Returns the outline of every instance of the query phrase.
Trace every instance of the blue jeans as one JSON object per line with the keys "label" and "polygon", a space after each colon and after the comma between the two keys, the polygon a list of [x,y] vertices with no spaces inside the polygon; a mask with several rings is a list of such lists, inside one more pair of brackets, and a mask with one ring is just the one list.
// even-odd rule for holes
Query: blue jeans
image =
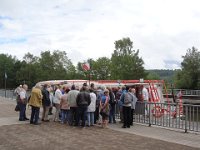
{"label": "blue jeans", "polygon": [[116,122],[115,117],[115,106],[117,105],[111,105],[111,107],[109,115],[109,123],[112,123],[112,120],[114,124]]}
{"label": "blue jeans", "polygon": [[39,107],[31,106],[32,108],[31,116],[30,123],[38,124],[36,123],[38,123],[40,108]]}
{"label": "blue jeans", "polygon": [[88,126],[93,125],[94,125],[94,112],[87,112],[87,116]]}
{"label": "blue jeans", "polygon": [[62,115],[61,120],[62,123],[68,122],[69,124],[69,112],[70,110],[61,109],[61,117]]}
{"label": "blue jeans", "polygon": [[22,120],[20,121],[25,120],[26,116],[25,112],[26,110],[26,104],[20,103],[18,103],[20,108],[19,116],[19,120]]}
{"label": "blue jeans", "polygon": [[76,120],[77,118],[76,122],[76,126],[78,126],[80,122],[80,118],[82,121],[82,122],[81,126],[84,127],[85,127],[85,122],[87,115],[87,106],[79,106],[77,109],[77,116]]}

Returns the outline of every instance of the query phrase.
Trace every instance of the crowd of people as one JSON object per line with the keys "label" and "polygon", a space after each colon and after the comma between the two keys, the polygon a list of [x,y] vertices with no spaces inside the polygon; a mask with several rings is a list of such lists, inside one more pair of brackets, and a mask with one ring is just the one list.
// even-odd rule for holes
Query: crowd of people
{"label": "crowd of people", "polygon": [[[134,87],[128,86],[113,88],[101,86],[99,87],[95,87],[94,84],[88,85],[85,82],[81,87],[74,85],[70,86],[60,86],[62,85],[51,86],[46,84],[42,86],[39,84],[32,88],[29,98],[25,95],[28,88],[28,86],[24,84],[19,86],[15,91],[17,95],[17,104],[19,107],[19,121],[24,121],[29,120],[26,116],[26,108],[27,104],[31,107],[31,111],[30,124],[38,125],[42,122],[50,122],[49,115],[53,115],[53,121],[58,122],[72,126],[90,127],[96,124],[101,124],[103,128],[107,127],[109,123],[116,123],[115,114],[117,109],[120,113],[120,119],[123,124],[122,128],[130,128],[133,124],[133,114],[135,109],[136,101],[137,103],[136,91]],[[42,108],[42,114],[40,119],[40,108]],[[55,110],[54,115],[52,112],[53,107]]]}

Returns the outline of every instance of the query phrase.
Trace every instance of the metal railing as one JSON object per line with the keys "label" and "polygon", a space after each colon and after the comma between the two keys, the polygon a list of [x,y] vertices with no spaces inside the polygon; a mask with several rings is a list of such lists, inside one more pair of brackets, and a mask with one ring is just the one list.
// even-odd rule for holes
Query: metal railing
{"label": "metal railing", "polygon": [[[181,91],[182,95],[185,96],[183,95],[190,96],[200,96],[200,90],[194,90],[180,89],[173,89],[173,94],[176,95]],[[15,98],[14,90],[6,90],[5,92],[5,89],[0,89],[0,96],[6,97],[5,96],[9,98],[13,98],[13,97]],[[172,93],[172,89],[168,89],[167,92],[168,95],[171,95]],[[166,95],[165,91],[164,93],[163,91],[164,95]]]}
{"label": "metal railing", "polygon": [[[11,98],[9,99],[14,99],[15,101],[16,97],[16,93],[15,95],[14,90],[10,90],[0,89],[0,96],[2,97]],[[30,95],[30,91],[28,90],[27,92],[27,96],[29,96]]]}
{"label": "metal railing", "polygon": [[[180,89],[168,89],[167,92],[170,96],[173,92],[174,95],[177,95],[181,90],[181,92],[183,96],[200,96],[200,90],[194,90]],[[167,94],[165,92],[162,93]]]}
{"label": "metal railing", "polygon": [[[149,126],[153,125],[158,126],[160,126],[168,128],[180,129],[184,131],[185,132],[192,131],[196,132],[200,132],[200,105],[181,104],[175,103],[149,103],[137,102],[136,104],[136,108],[133,116],[134,120],[134,122],[143,124],[147,124]],[[115,117],[120,118],[120,114],[118,112]]]}
{"label": "metal railing", "polygon": [[[200,105],[185,104],[173,103],[154,103],[144,102],[146,103],[141,102],[137,102],[136,104],[136,108],[134,112],[133,119],[134,117],[134,122],[144,124],[151,126],[151,125],[160,126],[168,128],[180,129],[184,131],[185,132],[192,131],[196,132],[200,132]],[[5,90],[0,90],[0,96],[5,97],[12,99],[16,99],[16,95],[14,94],[14,90],[7,90],[5,95]],[[120,111],[118,106],[117,104],[116,114],[116,118],[120,118]],[[29,93],[30,95],[30,90]]]}
{"label": "metal railing", "polygon": [[15,96],[14,90],[10,90],[0,89],[0,96],[12,99],[16,99],[16,94]]}

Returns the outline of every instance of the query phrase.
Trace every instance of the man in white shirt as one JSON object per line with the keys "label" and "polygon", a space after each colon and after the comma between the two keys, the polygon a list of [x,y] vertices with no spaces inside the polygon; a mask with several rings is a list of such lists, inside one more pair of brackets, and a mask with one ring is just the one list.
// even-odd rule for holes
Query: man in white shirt
{"label": "man in white shirt", "polygon": [[148,102],[149,98],[149,94],[147,89],[143,86],[142,92],[143,100],[144,102]]}
{"label": "man in white shirt", "polygon": [[142,97],[143,101],[145,104],[145,115],[148,115],[149,110],[148,107],[149,94],[147,88],[145,88],[142,84]]}
{"label": "man in white shirt", "polygon": [[60,121],[59,115],[60,111],[60,103],[62,95],[61,89],[62,91],[62,87],[63,86],[59,85],[58,84],[57,89],[55,92],[54,102],[56,110],[54,118],[54,121]]}
{"label": "man in white shirt", "polygon": [[19,98],[18,103],[20,108],[19,117],[19,121],[24,121],[29,120],[26,116],[26,109],[27,99],[26,92],[28,88],[29,87],[25,84],[24,84],[19,94],[20,97]]}
{"label": "man in white shirt", "polygon": [[14,93],[16,94],[17,97],[22,89],[22,85],[20,85],[15,89]]}

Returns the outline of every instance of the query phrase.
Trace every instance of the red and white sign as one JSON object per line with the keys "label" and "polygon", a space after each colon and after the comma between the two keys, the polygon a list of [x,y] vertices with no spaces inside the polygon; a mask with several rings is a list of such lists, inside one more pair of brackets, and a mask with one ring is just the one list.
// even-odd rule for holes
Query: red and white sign
{"label": "red and white sign", "polygon": [[86,71],[90,70],[90,66],[89,63],[84,63],[82,64],[82,68],[85,72]]}

